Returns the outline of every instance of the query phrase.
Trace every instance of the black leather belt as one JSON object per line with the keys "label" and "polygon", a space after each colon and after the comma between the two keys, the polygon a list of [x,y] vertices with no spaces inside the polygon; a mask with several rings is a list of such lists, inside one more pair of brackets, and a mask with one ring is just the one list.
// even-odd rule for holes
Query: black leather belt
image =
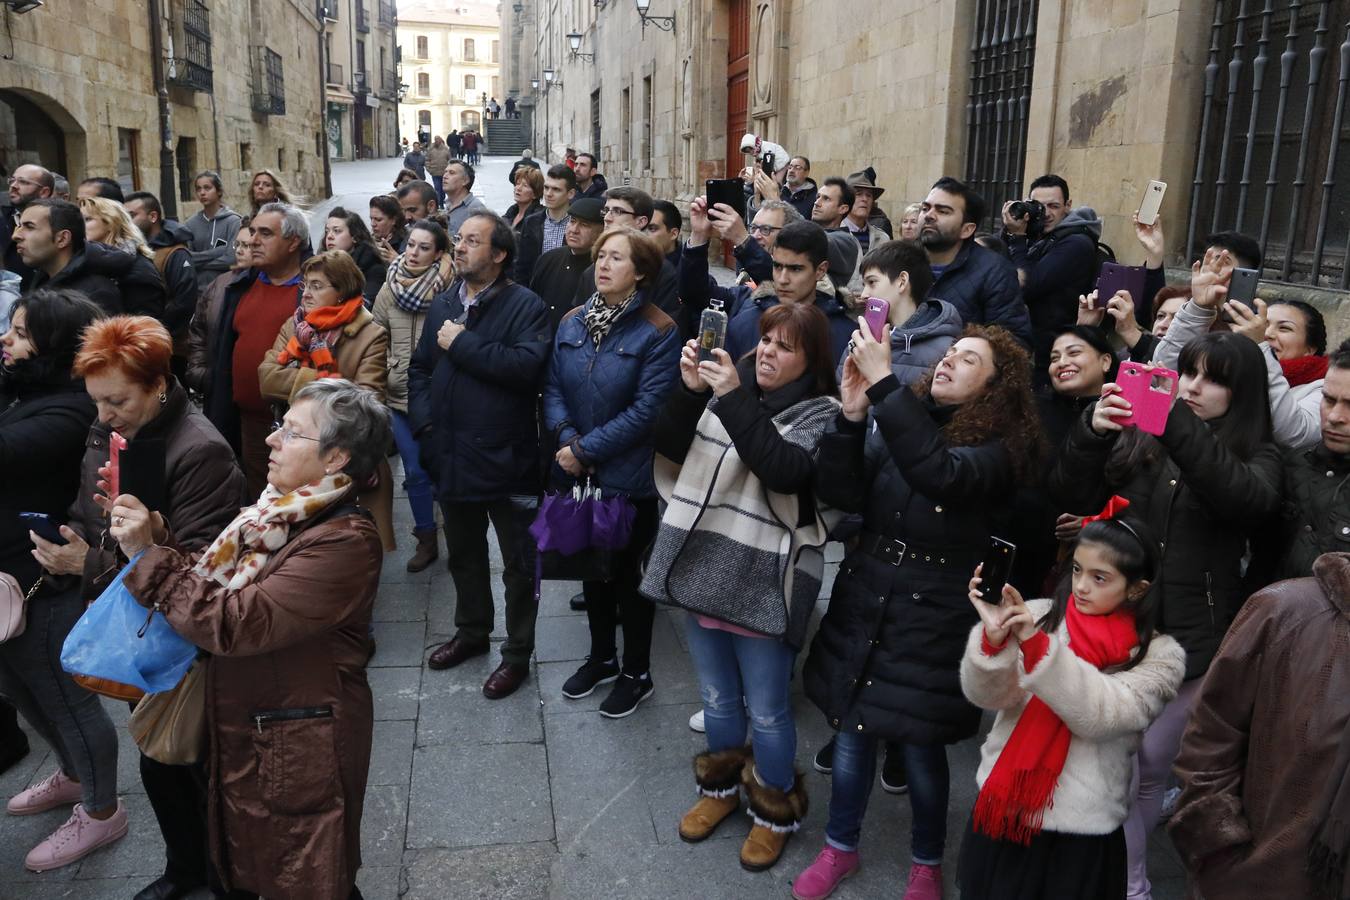
{"label": "black leather belt", "polygon": [[892,566],[899,566],[903,563],[967,570],[973,573],[974,567],[981,562],[981,558],[967,550],[956,550],[921,546],[865,531],[862,535],[858,546],[860,550]]}

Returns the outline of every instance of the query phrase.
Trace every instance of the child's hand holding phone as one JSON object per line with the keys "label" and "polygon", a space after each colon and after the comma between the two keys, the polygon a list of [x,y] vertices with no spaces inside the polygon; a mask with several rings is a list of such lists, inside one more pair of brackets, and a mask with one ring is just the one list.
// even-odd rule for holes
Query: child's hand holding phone
{"label": "child's hand holding phone", "polygon": [[875,339],[871,327],[864,317],[858,317],[859,327],[852,336],[849,347],[849,356],[854,362],[859,373],[869,387],[891,375],[890,330],[888,325],[882,324],[882,340]]}
{"label": "child's hand holding phone", "polygon": [[1011,634],[1020,642],[1034,635],[1036,628],[1035,620],[1019,592],[1011,584],[1004,584],[999,601],[995,603],[986,600],[981,589],[984,564],[980,563],[969,583],[969,599],[981,618],[986,638],[991,645],[1000,648]]}

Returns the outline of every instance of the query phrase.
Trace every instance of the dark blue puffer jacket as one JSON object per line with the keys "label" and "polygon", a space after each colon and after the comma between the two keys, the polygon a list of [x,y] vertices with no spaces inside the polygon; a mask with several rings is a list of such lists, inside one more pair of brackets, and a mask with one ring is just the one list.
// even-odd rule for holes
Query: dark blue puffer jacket
{"label": "dark blue puffer jacket", "polygon": [[[639,499],[656,496],[651,470],[653,453],[651,435],[653,426],[679,376],[680,337],[674,321],[640,292],[597,347],[584,326],[584,306],[573,311],[559,324],[543,399],[543,411],[546,436],[554,436],[554,449],[576,441],[575,449],[581,462],[596,471],[592,478],[604,491],[620,493]],[[568,484],[572,480],[554,462],[551,472],[554,485]]]}
{"label": "dark blue puffer jacket", "polygon": [[1013,334],[1027,347],[1032,346],[1032,329],[1028,310],[1023,298],[1015,267],[1009,260],[971,241],[966,242],[956,257],[936,280],[929,292],[930,296],[941,298],[956,307],[964,323],[999,325]]}

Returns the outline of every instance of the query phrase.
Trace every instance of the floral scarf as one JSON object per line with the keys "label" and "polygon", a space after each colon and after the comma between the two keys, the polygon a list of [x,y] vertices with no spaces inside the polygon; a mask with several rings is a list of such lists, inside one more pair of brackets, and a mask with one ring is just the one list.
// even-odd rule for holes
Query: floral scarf
{"label": "floral scarf", "polygon": [[620,304],[613,306],[607,305],[598,293],[593,294],[588,302],[584,315],[584,324],[598,351],[600,343],[612,328],[614,323],[629,306],[636,295],[636,290]]}
{"label": "floral scarf", "polygon": [[287,543],[295,526],[316,516],[346,496],[352,485],[352,478],[342,473],[328,475],[284,495],[269,484],[255,505],[244,508],[207,549],[196,564],[194,571],[230,590],[239,590],[253,582],[273,554]]}
{"label": "floral scarf", "polygon": [[399,255],[389,269],[387,284],[399,309],[412,314],[425,313],[435,296],[443,291],[451,280],[452,266],[450,254],[446,253],[437,263],[423,268],[414,268],[407,263],[405,255]]}
{"label": "floral scarf", "polygon": [[340,372],[332,351],[338,340],[342,327],[352,322],[364,307],[364,297],[358,296],[337,305],[318,307],[306,313],[303,307],[297,309],[295,316],[295,332],[283,350],[278,353],[277,363],[284,366],[295,360],[301,367],[317,369],[320,377],[340,377]]}

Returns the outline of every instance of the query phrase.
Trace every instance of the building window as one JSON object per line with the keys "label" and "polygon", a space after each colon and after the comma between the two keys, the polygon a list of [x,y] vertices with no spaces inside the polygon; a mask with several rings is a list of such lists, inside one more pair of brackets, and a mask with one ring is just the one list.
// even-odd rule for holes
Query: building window
{"label": "building window", "polygon": [[251,172],[253,168],[253,164],[251,143],[243,142],[239,144],[240,168],[243,172],[247,173]]}
{"label": "building window", "polygon": [[211,35],[209,11],[203,0],[173,0],[170,6],[171,27],[173,38],[173,55],[169,61],[169,80],[176,85],[198,91],[211,92],[213,87],[213,77],[211,55]]}
{"label": "building window", "polygon": [[652,152],[654,105],[652,76],[646,76],[643,80],[643,109],[642,142],[641,153],[643,170],[650,172],[652,167]]}
{"label": "building window", "polygon": [[601,136],[601,118],[600,114],[601,100],[601,93],[599,88],[591,93],[591,145],[590,152],[598,157],[602,153]]}
{"label": "building window", "polygon": [[621,143],[620,153],[626,168],[632,168],[629,164],[631,157],[631,92],[630,88],[624,88],[621,93],[620,113],[621,117]]}
{"label": "building window", "polygon": [[471,74],[464,76],[464,90],[467,92],[476,90],[476,77]]}
{"label": "building window", "polygon": [[1324,287],[1350,288],[1350,132],[1345,127],[1350,91],[1345,44],[1340,53],[1328,52],[1327,35],[1344,35],[1350,13],[1344,3],[1323,0],[1261,9],[1224,3],[1217,7],[1211,24],[1209,62],[1205,70],[1200,130],[1186,244],[1187,259],[1203,251],[1203,238],[1211,232],[1233,230],[1254,236],[1262,247],[1264,278]]}
{"label": "building window", "polygon": [[356,40],[356,81],[359,88],[367,88],[367,84],[366,71],[367,73],[366,58],[366,51],[365,42],[361,40]]}
{"label": "building window", "polygon": [[422,34],[416,37],[416,54],[418,59],[429,59],[428,46],[428,38]]}
{"label": "building window", "polygon": [[259,46],[254,46],[255,76],[253,94],[253,111],[268,115],[284,115],[286,111],[282,57],[270,48]]}
{"label": "building window", "polygon": [[429,129],[431,124],[431,114],[430,110],[418,110],[418,124],[419,130],[423,128]]}
{"label": "building window", "polygon": [[491,46],[491,62],[495,64],[499,62],[499,41],[493,40]]}
{"label": "building window", "polygon": [[177,143],[175,155],[181,201],[194,200],[193,179],[198,168],[197,161],[197,151],[195,138],[187,137],[180,137]]}
{"label": "building window", "polygon": [[970,56],[971,87],[966,110],[966,182],[988,202],[989,219],[980,226],[1000,222],[1003,202],[1022,196],[1028,117],[1038,4],[1037,0],[993,0],[979,5],[979,13],[971,19],[973,51]]}
{"label": "building window", "polygon": [[480,114],[476,111],[467,110],[460,113],[460,124],[461,130],[477,130],[480,125]]}
{"label": "building window", "polygon": [[429,74],[424,72],[419,72],[417,75],[417,86],[419,96],[426,97],[430,95],[430,85]]}
{"label": "building window", "polygon": [[471,38],[466,38],[463,43],[464,51],[464,60],[468,62],[472,62],[476,61],[475,41]]}
{"label": "building window", "polygon": [[279,147],[277,150],[277,170],[279,174],[286,170],[285,155],[285,149]]}
{"label": "building window", "polygon": [[118,143],[117,179],[124,192],[128,193],[139,189],[138,138],[140,133],[135,130],[118,128]]}
{"label": "building window", "polygon": [[501,95],[500,76],[492,76],[491,85],[492,96],[495,97]]}

